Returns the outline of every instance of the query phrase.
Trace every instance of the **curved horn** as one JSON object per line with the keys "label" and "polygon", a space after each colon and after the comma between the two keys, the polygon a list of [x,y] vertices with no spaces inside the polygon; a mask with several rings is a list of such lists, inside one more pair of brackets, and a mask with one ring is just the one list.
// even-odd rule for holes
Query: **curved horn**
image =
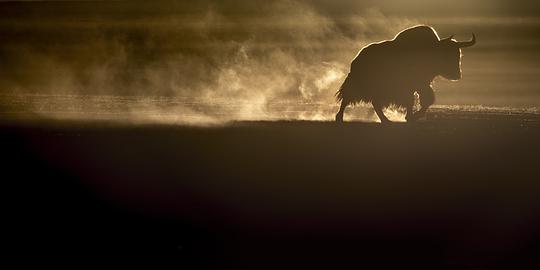
{"label": "curved horn", "polygon": [[461,48],[473,46],[476,42],[475,34],[473,32],[472,34],[472,39],[470,41],[458,42],[459,47]]}

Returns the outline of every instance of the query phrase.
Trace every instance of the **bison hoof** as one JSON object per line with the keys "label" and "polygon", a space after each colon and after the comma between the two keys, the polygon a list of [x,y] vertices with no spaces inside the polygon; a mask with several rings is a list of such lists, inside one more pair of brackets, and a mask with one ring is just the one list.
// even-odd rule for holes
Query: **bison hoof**
{"label": "bison hoof", "polygon": [[414,122],[424,117],[425,117],[425,112],[416,112],[418,113],[414,113],[412,116],[406,117],[407,122]]}
{"label": "bison hoof", "polygon": [[337,123],[343,123],[343,115],[336,115],[336,118],[335,119]]}
{"label": "bison hoof", "polygon": [[409,123],[416,122],[418,119],[418,117],[416,117],[413,115],[411,116],[406,116],[406,121]]}

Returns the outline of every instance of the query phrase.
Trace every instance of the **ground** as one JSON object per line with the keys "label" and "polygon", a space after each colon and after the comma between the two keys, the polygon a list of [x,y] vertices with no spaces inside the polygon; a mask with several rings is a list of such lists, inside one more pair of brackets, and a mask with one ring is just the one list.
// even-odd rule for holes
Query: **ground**
{"label": "ground", "polygon": [[300,121],[234,122],[218,126],[200,127],[165,124],[134,124],[106,121],[25,119],[5,118],[0,124],[0,136],[4,159],[3,180],[7,211],[5,220],[11,253],[22,258],[19,262],[64,263],[74,260],[79,264],[103,264],[110,259],[121,264],[174,265],[185,268],[245,269],[322,268],[380,268],[397,267],[423,269],[535,269],[540,243],[540,209],[538,173],[540,146],[540,117],[534,114],[470,112],[457,110],[451,113],[432,111],[427,119],[414,124],[398,123],[387,125],[359,122],[344,123]]}

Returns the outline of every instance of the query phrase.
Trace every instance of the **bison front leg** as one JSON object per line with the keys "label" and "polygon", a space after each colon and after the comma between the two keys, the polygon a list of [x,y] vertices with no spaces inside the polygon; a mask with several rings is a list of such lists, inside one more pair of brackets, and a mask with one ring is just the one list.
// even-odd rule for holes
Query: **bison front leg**
{"label": "bison front leg", "polygon": [[416,119],[423,117],[430,106],[434,104],[435,100],[435,95],[433,89],[429,86],[427,86],[418,91],[418,92],[420,99],[420,103],[421,107],[419,111],[414,114],[413,118]]}
{"label": "bison front leg", "polygon": [[407,100],[406,109],[406,117],[405,117],[407,122],[413,122],[417,119],[416,118],[414,115],[414,106],[415,98],[414,94],[411,94],[408,101]]}
{"label": "bison front leg", "polygon": [[383,111],[383,107],[380,103],[373,101],[372,104],[375,111],[377,115],[381,121],[381,123],[390,123],[391,121],[385,116]]}

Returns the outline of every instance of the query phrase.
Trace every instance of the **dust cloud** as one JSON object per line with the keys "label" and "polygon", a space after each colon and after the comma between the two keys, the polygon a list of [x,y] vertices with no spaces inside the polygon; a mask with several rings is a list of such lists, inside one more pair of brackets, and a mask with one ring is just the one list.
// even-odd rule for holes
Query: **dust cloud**
{"label": "dust cloud", "polygon": [[[135,120],[162,121],[185,123],[283,119],[332,120],[336,105],[334,95],[348,72],[350,62],[361,48],[371,42],[392,38],[397,32],[419,22],[402,17],[390,17],[375,9],[363,10],[357,14],[340,18],[326,16],[306,2],[287,0],[266,3],[263,10],[254,6],[244,6],[242,10],[231,10],[230,6],[208,5],[191,12],[173,8],[169,11],[157,10],[134,10],[129,17],[119,11],[122,6],[90,7],[76,4],[40,14],[23,21],[7,17],[2,20],[1,30],[12,39],[1,46],[1,55],[5,69],[0,78],[1,89],[0,108],[5,112],[27,111],[47,117],[118,117]],[[350,112],[357,118],[376,119],[367,108],[362,106]],[[84,8],[89,15],[71,15]]]}

